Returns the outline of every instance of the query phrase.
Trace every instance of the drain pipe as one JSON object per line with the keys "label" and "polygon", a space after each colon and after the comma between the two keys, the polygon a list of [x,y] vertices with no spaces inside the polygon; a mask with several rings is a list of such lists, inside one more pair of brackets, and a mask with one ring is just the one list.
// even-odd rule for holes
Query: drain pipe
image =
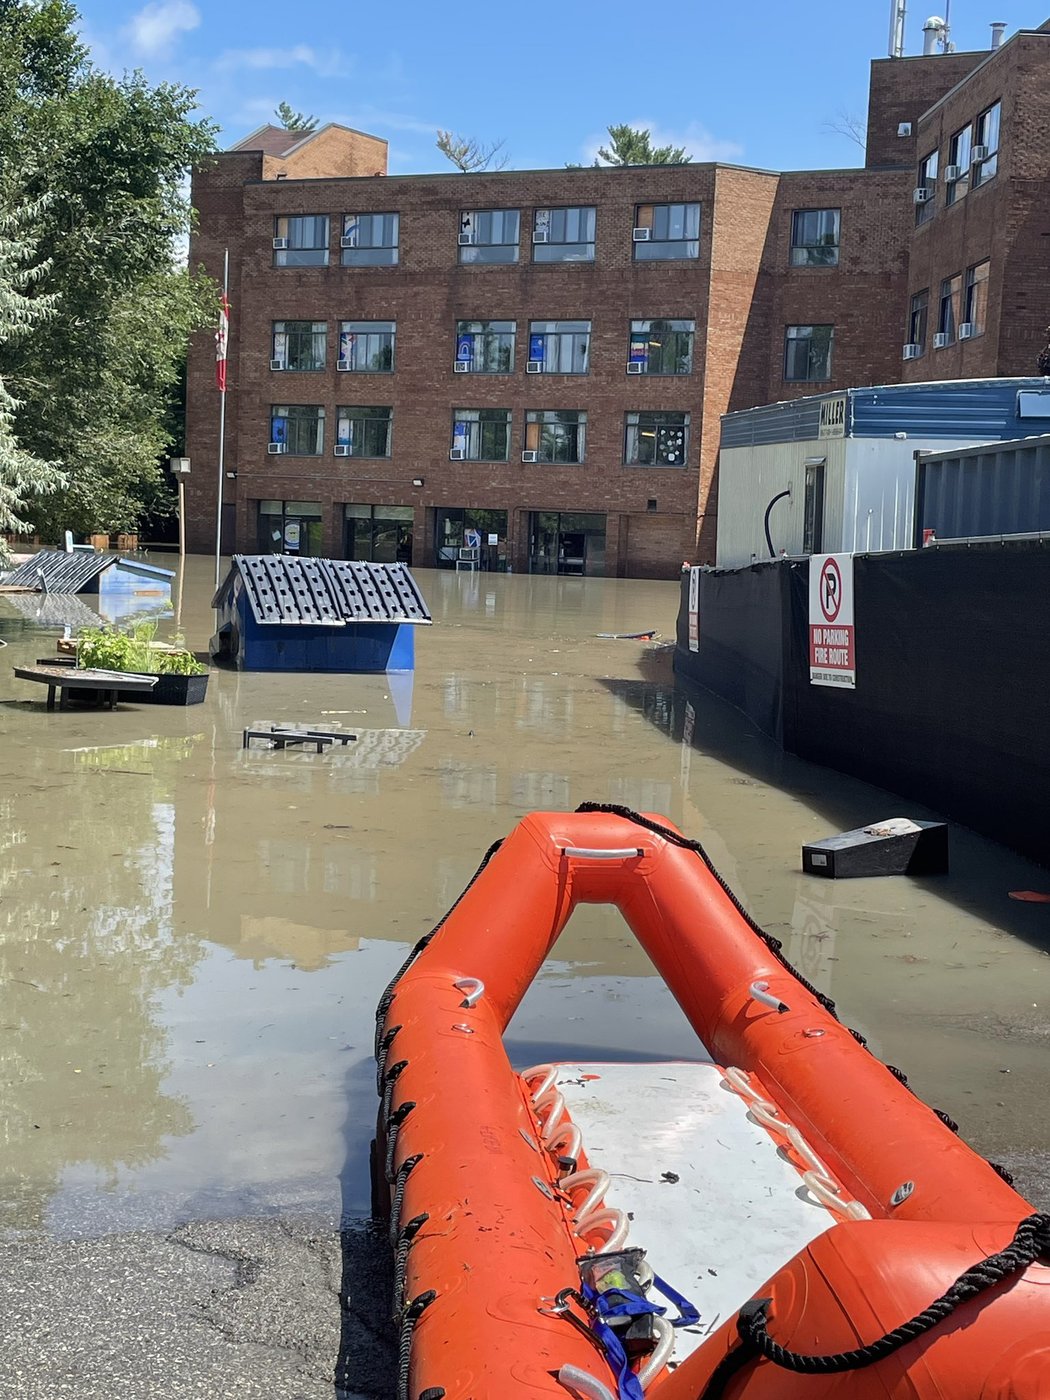
{"label": "drain pipe", "polygon": [[774,496],[767,505],[764,518],[764,527],[765,537],[770,558],[776,558],[776,553],[773,544],[770,531],[770,518],[773,507],[780,500],[786,497],[790,499],[792,495],[792,488],[790,484],[786,489]]}

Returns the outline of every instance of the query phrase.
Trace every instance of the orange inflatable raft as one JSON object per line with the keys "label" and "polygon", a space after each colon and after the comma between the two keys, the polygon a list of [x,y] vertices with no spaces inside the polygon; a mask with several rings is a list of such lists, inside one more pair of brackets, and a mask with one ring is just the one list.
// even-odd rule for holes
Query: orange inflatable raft
{"label": "orange inflatable raft", "polygon": [[[380,1111],[373,1163],[375,1205],[388,1220],[394,1259],[394,1315],[400,1327],[400,1400],[506,1400],[573,1395],[583,1400],[866,1397],[959,1400],[1045,1400],[1050,1396],[1050,1217],[1037,1215],[1000,1171],[979,1157],[836,1017],[834,1005],[794,973],[717,875],[703,850],[661,819],[589,804],[574,814],[533,813],[493,850],[450,914],[417,946],[380,1001],[376,1041]],[[615,904],[641,942],[699,1036],[695,1064],[551,1065],[514,1072],[502,1045],[503,1030],[578,903]],[[700,1312],[664,1305],[661,1275]]]}

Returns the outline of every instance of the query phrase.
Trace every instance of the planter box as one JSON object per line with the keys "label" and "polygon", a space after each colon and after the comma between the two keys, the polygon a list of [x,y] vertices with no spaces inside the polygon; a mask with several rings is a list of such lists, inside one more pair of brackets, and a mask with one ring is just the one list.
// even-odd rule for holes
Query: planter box
{"label": "planter box", "polygon": [[88,543],[98,550],[108,550],[109,546],[109,534],[90,534],[88,538]]}
{"label": "planter box", "polygon": [[117,537],[117,544],[116,546],[118,551],[137,551],[139,547],[139,537],[137,533],[120,533]]}
{"label": "planter box", "polygon": [[163,674],[159,676],[157,685],[149,692],[118,692],[118,699],[141,703],[175,705],[190,705],[202,703],[206,696],[209,677],[209,672],[193,675]]}

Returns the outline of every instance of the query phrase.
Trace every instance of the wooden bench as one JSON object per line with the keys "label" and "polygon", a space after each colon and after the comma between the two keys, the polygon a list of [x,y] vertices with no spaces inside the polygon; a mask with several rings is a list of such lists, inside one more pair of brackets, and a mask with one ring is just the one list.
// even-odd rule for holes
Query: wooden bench
{"label": "wooden bench", "polygon": [[94,692],[112,709],[116,703],[119,692],[150,691],[157,683],[159,677],[97,669],[76,669],[67,665],[38,665],[34,667],[13,667],[15,675],[23,679],[47,685],[48,691],[46,708],[54,711],[56,690],[60,693],[59,709],[68,709],[70,691]]}

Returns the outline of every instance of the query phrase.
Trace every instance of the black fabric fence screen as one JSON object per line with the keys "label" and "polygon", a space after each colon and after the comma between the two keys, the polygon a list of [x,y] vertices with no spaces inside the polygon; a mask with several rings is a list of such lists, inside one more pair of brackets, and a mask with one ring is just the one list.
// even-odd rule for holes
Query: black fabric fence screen
{"label": "black fabric fence screen", "polygon": [[[675,669],[735,704],[790,751],[916,800],[1047,865],[1050,857],[1050,548],[1034,543],[1003,548],[997,545],[931,549],[854,557],[856,690],[815,686],[808,681],[808,562],[779,562],[738,571],[701,574],[698,653],[690,653],[680,637]],[[684,575],[682,612],[688,607],[688,575]]]}

